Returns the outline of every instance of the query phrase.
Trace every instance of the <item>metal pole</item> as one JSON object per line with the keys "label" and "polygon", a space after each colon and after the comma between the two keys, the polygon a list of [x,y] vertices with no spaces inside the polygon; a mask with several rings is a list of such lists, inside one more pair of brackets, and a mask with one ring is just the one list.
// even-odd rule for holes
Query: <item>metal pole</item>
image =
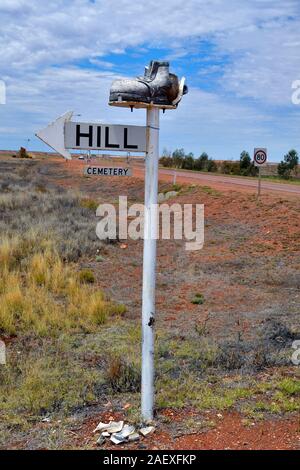
{"label": "metal pole", "polygon": [[155,309],[156,256],[157,207],[158,185],[159,134],[159,108],[149,107],[147,110],[147,149],[145,165],[145,203],[144,226],[143,279],[142,321],[142,373],[141,396],[141,412],[143,420],[148,421],[153,420],[154,393],[154,331]]}
{"label": "metal pole", "polygon": [[173,185],[177,184],[176,183],[176,179],[177,173],[176,175],[176,170],[174,170],[173,179]]}
{"label": "metal pole", "polygon": [[259,169],[258,184],[258,199],[260,198],[261,194],[261,168],[259,165]]}

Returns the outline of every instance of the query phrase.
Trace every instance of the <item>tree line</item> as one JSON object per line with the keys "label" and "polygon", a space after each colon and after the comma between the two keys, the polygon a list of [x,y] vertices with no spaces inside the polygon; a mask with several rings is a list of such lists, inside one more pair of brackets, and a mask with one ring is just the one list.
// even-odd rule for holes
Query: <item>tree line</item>
{"label": "tree line", "polygon": [[[203,152],[199,157],[195,157],[193,153],[186,154],[184,149],[183,148],[177,149],[172,152],[166,149],[164,149],[159,163],[165,167],[198,171],[217,172],[229,175],[252,176],[258,176],[258,169],[254,164],[248,152],[244,151],[241,153],[238,161],[217,161],[209,157],[207,153]],[[282,161],[278,164],[277,169],[278,176],[288,179],[293,176],[297,176],[299,161],[297,150],[292,149],[284,157]]]}

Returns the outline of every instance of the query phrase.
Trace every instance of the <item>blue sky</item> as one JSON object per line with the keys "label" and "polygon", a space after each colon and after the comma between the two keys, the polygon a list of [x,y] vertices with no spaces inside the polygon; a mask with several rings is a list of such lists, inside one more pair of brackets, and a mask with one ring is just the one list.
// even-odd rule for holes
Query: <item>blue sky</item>
{"label": "blue sky", "polygon": [[35,0],[0,0],[0,79],[5,81],[7,93],[7,104],[0,106],[0,149],[14,149],[26,144],[30,138],[30,149],[45,150],[45,146],[34,137],[34,133],[56,117],[69,110],[82,114],[80,120],[144,125],[146,112],[122,110],[107,106],[110,84],[116,77],[129,77],[142,74],[145,65],[152,59],[168,59],[175,74],[186,76],[189,92],[176,111],[170,111],[161,116],[161,150],[165,147],[171,150],[181,147],[197,156],[205,151],[215,159],[237,159],[244,148],[252,154],[254,146],[268,147],[271,161],[279,161],[290,148],[296,148],[300,153],[300,106],[292,103],[292,83],[300,78],[300,0],[190,0],[139,1],[119,0],[53,0],[49,3]]}

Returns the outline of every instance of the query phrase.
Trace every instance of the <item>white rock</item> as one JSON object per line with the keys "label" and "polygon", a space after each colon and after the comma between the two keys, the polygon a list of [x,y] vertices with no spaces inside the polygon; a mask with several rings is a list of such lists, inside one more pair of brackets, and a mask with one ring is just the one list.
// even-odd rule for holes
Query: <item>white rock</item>
{"label": "white rock", "polygon": [[158,203],[162,203],[165,199],[165,195],[163,193],[159,193],[158,196]]}
{"label": "white rock", "polygon": [[175,191],[170,191],[166,193],[165,196],[165,200],[167,200],[173,197],[177,196],[178,193]]}

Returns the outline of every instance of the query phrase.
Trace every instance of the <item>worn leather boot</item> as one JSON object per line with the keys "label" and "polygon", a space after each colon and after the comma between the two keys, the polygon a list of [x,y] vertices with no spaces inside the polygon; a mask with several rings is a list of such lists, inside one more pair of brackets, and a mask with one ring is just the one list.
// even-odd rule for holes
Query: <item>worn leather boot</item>
{"label": "worn leather boot", "polygon": [[166,105],[177,106],[183,94],[188,93],[188,89],[184,82],[183,78],[180,82],[176,75],[169,72],[169,62],[151,61],[149,67],[145,67],[145,72],[143,77],[139,77],[132,79],[115,80],[112,84],[110,92],[110,101],[112,104],[118,102],[134,102],[160,105],[162,106]]}

